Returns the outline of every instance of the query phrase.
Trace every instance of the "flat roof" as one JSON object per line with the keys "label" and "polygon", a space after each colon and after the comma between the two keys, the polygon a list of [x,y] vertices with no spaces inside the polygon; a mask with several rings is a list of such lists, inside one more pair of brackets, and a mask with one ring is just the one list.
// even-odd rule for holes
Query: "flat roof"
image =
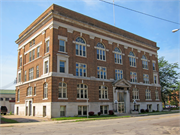
{"label": "flat roof", "polygon": [[1,88],[0,93],[1,94],[15,94],[15,90],[9,90],[8,89],[4,90],[6,89],[2,90]]}

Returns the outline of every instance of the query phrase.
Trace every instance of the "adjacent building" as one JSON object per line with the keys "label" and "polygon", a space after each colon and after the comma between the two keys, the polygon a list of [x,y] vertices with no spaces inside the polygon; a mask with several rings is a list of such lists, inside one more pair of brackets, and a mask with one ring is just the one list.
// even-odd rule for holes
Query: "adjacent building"
{"label": "adjacent building", "polygon": [[0,89],[0,106],[6,106],[8,110],[8,113],[12,112],[13,114],[14,112],[15,98],[15,92],[16,94],[15,90]]}
{"label": "adjacent building", "polygon": [[[129,113],[134,109],[140,111],[141,109],[158,110],[162,109],[159,80],[158,69],[157,50],[159,49],[154,42],[139,36],[97,20],[54,4],[53,4],[20,34],[16,42],[18,45],[18,65],[17,70],[18,82],[16,86],[16,91],[15,114],[20,115],[27,115],[41,117],[55,117],[79,115],[80,116],[85,115],[90,111],[94,111],[96,115],[99,111],[103,114],[107,114],[109,110],[114,110],[116,114]],[[134,99],[137,104],[134,104]]]}

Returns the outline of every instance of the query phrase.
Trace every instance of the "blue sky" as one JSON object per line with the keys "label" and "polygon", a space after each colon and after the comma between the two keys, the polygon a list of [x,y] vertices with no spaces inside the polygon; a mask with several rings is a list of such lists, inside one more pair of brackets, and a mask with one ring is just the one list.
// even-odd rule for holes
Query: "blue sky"
{"label": "blue sky", "polygon": [[[109,24],[114,26],[113,11],[113,6],[103,2],[96,0],[0,0],[0,88],[9,84],[10,87],[6,87],[6,89],[14,89],[16,85],[11,85],[16,77],[17,65],[17,50],[18,46],[14,41],[18,39],[18,35],[27,27],[41,14],[50,6],[54,3],[61,6],[91,17]],[[157,19],[124,9],[115,6],[115,23],[116,27],[120,28],[143,37],[151,40],[157,42],[157,46],[161,48],[158,52],[158,57],[164,56],[170,63],[180,62],[180,31],[173,33],[171,32],[173,29],[180,28],[180,25],[171,23]],[[180,23],[180,0],[115,0],[115,4],[136,10],[172,21]],[[113,2],[113,0],[106,0],[109,2]]]}

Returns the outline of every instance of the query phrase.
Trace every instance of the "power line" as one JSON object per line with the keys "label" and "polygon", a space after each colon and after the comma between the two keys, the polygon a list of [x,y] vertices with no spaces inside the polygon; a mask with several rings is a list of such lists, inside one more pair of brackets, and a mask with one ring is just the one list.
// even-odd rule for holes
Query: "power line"
{"label": "power line", "polygon": [[112,5],[116,5],[115,6],[119,7],[132,11],[145,15],[158,19],[172,23],[180,25],[180,23],[175,22],[165,19],[155,16],[145,13],[135,10],[125,7],[121,6],[120,5],[109,2],[102,0],[98,0]]}

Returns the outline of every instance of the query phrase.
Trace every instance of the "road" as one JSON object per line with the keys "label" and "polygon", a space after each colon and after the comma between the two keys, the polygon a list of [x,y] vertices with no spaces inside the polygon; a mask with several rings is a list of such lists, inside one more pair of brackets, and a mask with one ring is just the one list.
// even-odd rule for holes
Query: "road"
{"label": "road", "polygon": [[25,124],[25,123],[18,126],[6,127],[1,127],[0,130],[0,134],[3,135],[75,135],[73,134],[80,135],[94,135],[98,134],[103,135],[122,135],[120,134],[127,135],[163,135],[167,134],[176,135],[180,135],[180,113],[174,114],[158,115],[150,116],[136,117],[126,118],[107,120],[86,121],[84,122],[55,122],[49,121],[51,122],[41,122],[41,124],[37,123],[33,124]]}

